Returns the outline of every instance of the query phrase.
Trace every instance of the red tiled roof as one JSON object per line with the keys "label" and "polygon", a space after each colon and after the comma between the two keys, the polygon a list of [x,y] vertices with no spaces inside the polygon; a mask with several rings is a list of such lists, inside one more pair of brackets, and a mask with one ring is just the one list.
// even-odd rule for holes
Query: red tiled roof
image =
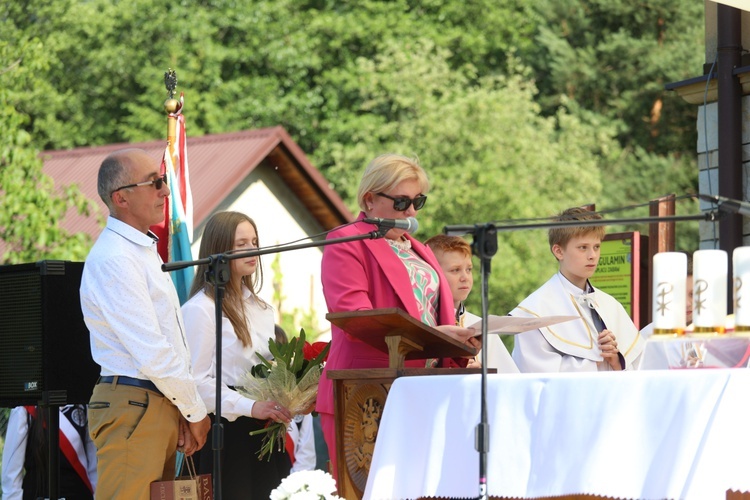
{"label": "red tiled roof", "polygon": [[[299,147],[281,126],[276,127],[188,138],[189,173],[194,205],[194,224],[197,228],[259,164],[266,162],[273,166],[281,179],[326,230],[351,221],[354,217],[337,193],[331,189],[325,178],[310,162]],[[56,187],[76,184],[88,198],[95,201],[101,216],[104,220],[109,212],[98,196],[96,186],[98,169],[103,159],[112,152],[127,147],[141,148],[158,160],[163,156],[166,140],[138,143],[116,144],[102,146],[43,152],[44,172],[54,180]],[[79,216],[70,211],[61,226],[71,233],[84,232],[96,238],[101,228],[96,218]]]}

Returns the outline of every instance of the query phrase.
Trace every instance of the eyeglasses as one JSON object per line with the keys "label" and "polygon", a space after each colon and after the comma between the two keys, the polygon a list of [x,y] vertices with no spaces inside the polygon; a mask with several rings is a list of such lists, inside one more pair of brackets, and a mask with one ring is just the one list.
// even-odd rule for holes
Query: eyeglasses
{"label": "eyeglasses", "polygon": [[405,211],[413,204],[415,210],[419,210],[423,208],[426,202],[427,196],[425,195],[419,195],[412,199],[405,197],[393,197],[383,193],[375,193],[378,195],[389,199],[393,201],[393,206],[394,210],[399,211]]}
{"label": "eyeglasses", "polygon": [[167,184],[167,175],[163,173],[163,175],[155,179],[138,183],[131,184],[119,187],[111,192],[110,196],[116,192],[125,189],[135,187],[153,185],[156,190],[160,190],[162,188],[163,184]]}

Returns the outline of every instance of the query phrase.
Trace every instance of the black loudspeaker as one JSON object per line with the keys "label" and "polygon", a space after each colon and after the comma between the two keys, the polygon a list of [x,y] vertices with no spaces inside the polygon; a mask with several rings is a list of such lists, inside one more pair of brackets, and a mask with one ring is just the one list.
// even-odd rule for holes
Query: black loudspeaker
{"label": "black loudspeaker", "polygon": [[38,404],[42,401],[58,404],[88,403],[100,370],[91,357],[88,331],[83,320],[79,297],[83,263],[49,260],[26,264],[0,266],[0,407]]}

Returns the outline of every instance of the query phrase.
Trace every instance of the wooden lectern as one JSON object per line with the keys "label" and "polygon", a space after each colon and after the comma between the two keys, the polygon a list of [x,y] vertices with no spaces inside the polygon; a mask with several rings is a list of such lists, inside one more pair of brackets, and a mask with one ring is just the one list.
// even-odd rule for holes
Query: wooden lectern
{"label": "wooden lectern", "polygon": [[335,417],[338,471],[338,494],[347,499],[360,499],[365,489],[380,420],[392,382],[399,376],[481,373],[481,369],[452,368],[404,368],[404,361],[414,359],[470,357],[476,355],[476,350],[417,320],[399,308],[389,308],[350,312],[328,313],[327,319],[351,335],[389,355],[389,368],[383,368],[327,371],[328,377],[334,381]]}

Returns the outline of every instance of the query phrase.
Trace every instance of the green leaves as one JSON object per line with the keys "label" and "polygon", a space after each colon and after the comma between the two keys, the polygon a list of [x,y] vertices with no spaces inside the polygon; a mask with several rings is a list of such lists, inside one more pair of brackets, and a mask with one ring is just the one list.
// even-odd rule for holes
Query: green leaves
{"label": "green leaves", "polygon": [[[464,0],[361,0],[219,0],[214,2],[153,0],[113,1],[32,0],[6,3],[1,9],[0,98],[0,236],[12,247],[5,261],[33,260],[50,255],[83,256],[89,243],[83,237],[64,235],[56,226],[66,209],[86,210],[83,201],[72,192],[62,195],[38,176],[37,150],[163,138],[165,133],[163,73],[168,66],[176,69],[190,109],[189,136],[282,125],[356,213],[355,194],[363,168],[371,158],[388,151],[419,157],[433,183],[428,204],[419,215],[421,240],[441,231],[444,225],[547,216],[573,205],[595,202],[600,209],[640,202],[666,193],[695,191],[695,109],[663,89],[663,84],[700,74],[703,62],[703,4],[657,0],[646,5],[620,0]],[[490,282],[493,312],[507,311],[555,270],[542,232],[502,235]],[[696,242],[694,229],[679,233],[684,250]],[[473,294],[469,305],[477,309],[479,294]]]}
{"label": "green leaves", "polygon": [[313,357],[307,355],[306,350],[312,346],[305,341],[305,332],[302,328],[298,337],[292,337],[288,343],[280,343],[271,338],[268,344],[273,359],[269,360],[256,351],[256,355],[262,363],[254,366],[251,370],[251,375],[261,378],[266,378],[269,372],[273,367],[274,361],[278,364],[283,363],[287,370],[295,375],[297,383],[303,380],[311,369],[320,367],[326,358],[330,347],[328,343],[318,354]]}

